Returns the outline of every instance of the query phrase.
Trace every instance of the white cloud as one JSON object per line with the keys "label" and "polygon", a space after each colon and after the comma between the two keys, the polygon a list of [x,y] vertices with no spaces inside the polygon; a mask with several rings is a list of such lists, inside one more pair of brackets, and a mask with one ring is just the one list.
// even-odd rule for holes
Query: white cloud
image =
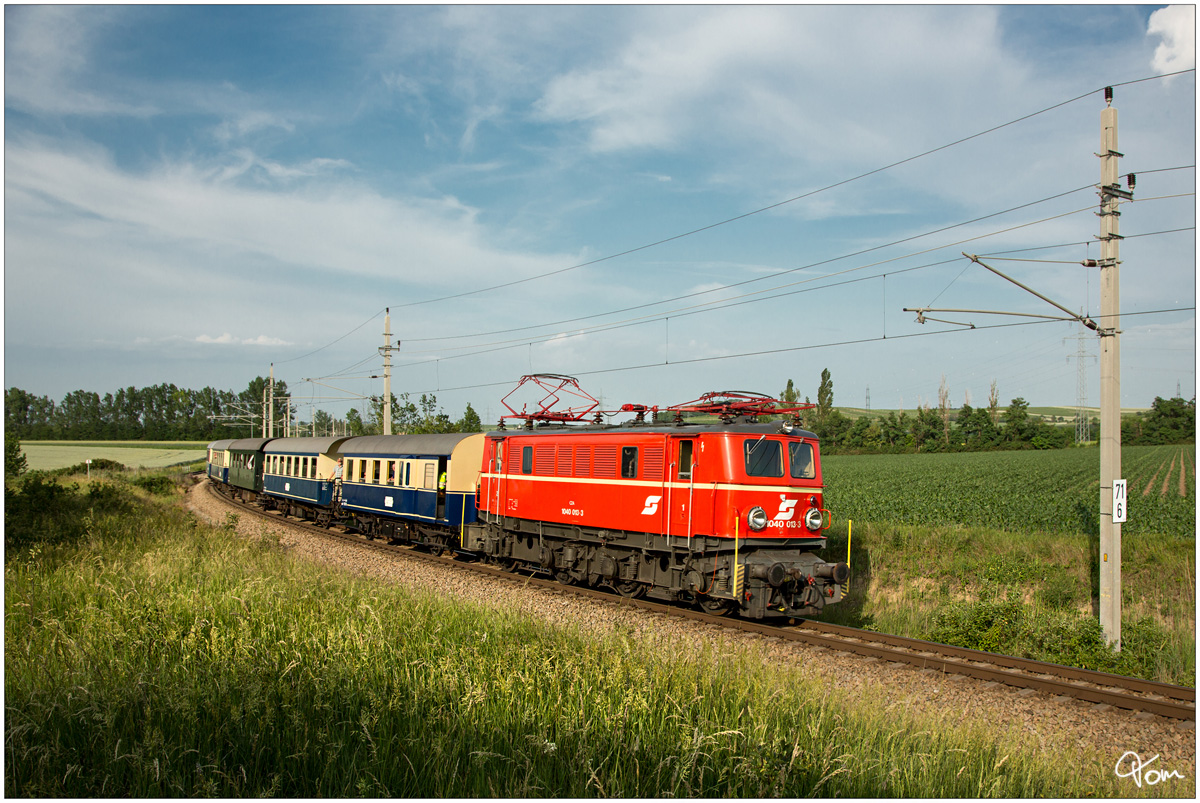
{"label": "white cloud", "polygon": [[1155,50],[1151,66],[1157,73],[1162,74],[1193,68],[1195,64],[1195,5],[1174,5],[1159,9],[1150,15],[1146,33],[1151,36],[1160,36],[1162,41]]}
{"label": "white cloud", "polygon": [[6,146],[6,185],[8,218],[71,214],[106,222],[112,235],[191,243],[191,247],[222,250],[240,260],[266,261],[282,270],[302,269],[321,272],[331,283],[364,277],[393,286],[407,282],[425,287],[460,288],[463,282],[501,282],[561,267],[574,259],[570,255],[542,256],[496,250],[488,244],[489,234],[476,223],[476,210],[452,198],[389,198],[354,182],[289,183],[287,191],[243,186],[234,180],[256,167],[272,178],[297,179],[347,167],[343,160],[311,160],[292,166],[260,159],[249,151],[238,151],[236,163],[223,165],[176,161],[142,174],[121,170],[101,148],[69,148],[57,143],[9,140]]}

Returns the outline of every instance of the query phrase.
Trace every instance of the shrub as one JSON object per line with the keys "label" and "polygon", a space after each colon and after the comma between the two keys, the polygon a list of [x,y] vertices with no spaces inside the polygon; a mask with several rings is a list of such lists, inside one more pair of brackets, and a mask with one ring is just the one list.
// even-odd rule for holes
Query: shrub
{"label": "shrub", "polygon": [[174,493],[176,487],[176,483],[171,477],[159,474],[144,474],[136,477],[131,481],[133,485],[137,486],[153,494],[160,495],[170,495]]}

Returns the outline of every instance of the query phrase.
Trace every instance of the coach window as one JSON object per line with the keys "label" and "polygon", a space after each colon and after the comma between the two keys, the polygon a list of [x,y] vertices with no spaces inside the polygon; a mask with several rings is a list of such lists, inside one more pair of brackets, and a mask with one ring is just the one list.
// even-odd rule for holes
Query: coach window
{"label": "coach window", "polygon": [[678,477],[681,479],[690,479],[692,474],[694,441],[690,440],[682,440],[680,444],[678,466]]}
{"label": "coach window", "polygon": [[533,474],[533,450],[532,446],[522,446],[522,474]]}
{"label": "coach window", "polygon": [[763,477],[783,477],[782,444],[777,441],[768,441],[761,437],[757,439],[745,439],[744,444],[746,474],[750,476]]}
{"label": "coach window", "polygon": [[636,478],[638,470],[638,447],[623,447],[621,455],[621,476],[624,478]]}

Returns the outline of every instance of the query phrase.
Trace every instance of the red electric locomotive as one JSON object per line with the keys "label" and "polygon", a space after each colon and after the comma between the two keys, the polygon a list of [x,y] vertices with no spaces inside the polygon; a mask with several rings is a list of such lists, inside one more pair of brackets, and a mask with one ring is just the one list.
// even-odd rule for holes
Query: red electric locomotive
{"label": "red electric locomotive", "polygon": [[[608,586],[625,595],[691,601],[712,612],[737,612],[750,618],[807,616],[840,599],[850,570],[844,563],[828,563],[812,552],[823,547],[830,518],[824,505],[818,438],[789,421],[757,422],[761,417],[781,412],[774,399],[726,392],[663,411],[674,423],[644,422],[645,407],[625,406],[639,417],[627,425],[569,427],[563,422],[580,418],[580,414],[515,414],[528,420],[528,429],[492,431],[486,437],[478,496],[479,524],[464,533],[463,548],[482,552],[498,564],[547,571],[561,581]],[[683,412],[721,413],[721,423],[683,423]]]}

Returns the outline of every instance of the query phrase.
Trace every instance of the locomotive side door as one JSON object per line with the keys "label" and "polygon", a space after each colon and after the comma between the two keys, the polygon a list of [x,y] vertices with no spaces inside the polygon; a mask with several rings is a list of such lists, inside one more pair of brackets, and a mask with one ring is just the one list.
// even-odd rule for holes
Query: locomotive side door
{"label": "locomotive side door", "polygon": [[507,503],[506,472],[505,464],[506,438],[498,438],[493,441],[494,445],[490,470],[493,475],[492,484],[492,492],[489,496],[489,507],[494,519],[503,516]]}
{"label": "locomotive side door", "polygon": [[692,535],[693,525],[692,517],[694,477],[696,462],[696,439],[692,437],[673,437],[668,440],[670,445],[667,501],[669,508],[667,520],[667,532],[669,536],[687,538]]}

